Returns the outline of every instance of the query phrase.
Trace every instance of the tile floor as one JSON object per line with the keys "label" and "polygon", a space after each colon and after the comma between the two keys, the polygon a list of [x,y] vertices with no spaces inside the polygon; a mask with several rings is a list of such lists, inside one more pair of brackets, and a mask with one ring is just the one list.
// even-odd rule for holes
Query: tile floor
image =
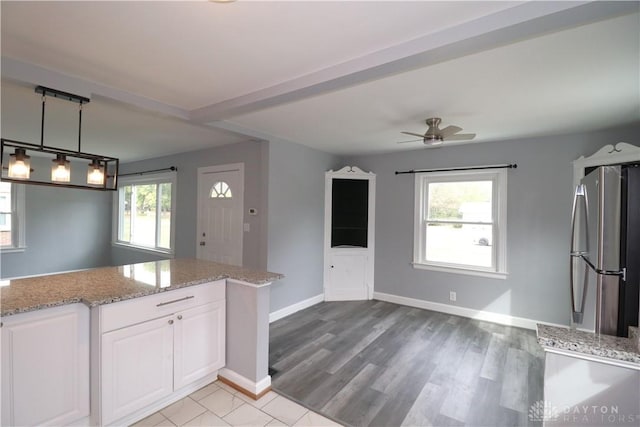
{"label": "tile floor", "polygon": [[325,426],[340,426],[340,425],[272,391],[255,401],[223,383],[215,381],[177,402],[168,406],[133,425],[132,427],[155,426]]}

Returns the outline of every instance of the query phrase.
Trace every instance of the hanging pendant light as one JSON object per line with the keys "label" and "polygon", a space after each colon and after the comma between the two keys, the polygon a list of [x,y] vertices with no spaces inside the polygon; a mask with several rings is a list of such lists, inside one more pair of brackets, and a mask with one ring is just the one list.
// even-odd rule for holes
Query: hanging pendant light
{"label": "hanging pendant light", "polygon": [[70,181],[71,172],[70,167],[70,161],[65,158],[67,157],[63,154],[57,154],[56,159],[52,160],[53,163],[51,171],[51,178],[52,182],[65,183]]}
{"label": "hanging pendant light", "polygon": [[10,158],[8,170],[8,176],[11,178],[28,180],[30,176],[30,156],[26,155],[26,150],[22,148],[15,148],[15,154],[10,154]]}
{"label": "hanging pendant light", "polygon": [[92,185],[104,186],[104,168],[98,160],[93,160],[89,165],[87,175],[87,184]]}
{"label": "hanging pendant light", "polygon": [[[82,121],[82,106],[90,102],[89,98],[49,88],[39,86],[35,88],[35,92],[42,95],[40,144],[36,144],[4,138],[0,138],[0,151],[1,169],[0,180],[10,182],[17,182],[27,184],[43,185],[72,188],[111,191],[116,191],[119,165],[119,159],[112,157],[88,153],[81,151]],[[78,121],[78,138],[76,151],[63,148],[58,148],[45,145],[45,102],[47,97],[54,97],[79,104]],[[68,158],[90,162],[87,172],[87,184],[81,184],[71,183],[71,163]],[[44,156],[56,156],[52,161],[50,180],[46,170],[31,170],[30,156],[25,153],[32,151]],[[13,149],[14,153],[10,154],[8,149]],[[8,156],[8,166],[4,165]]]}

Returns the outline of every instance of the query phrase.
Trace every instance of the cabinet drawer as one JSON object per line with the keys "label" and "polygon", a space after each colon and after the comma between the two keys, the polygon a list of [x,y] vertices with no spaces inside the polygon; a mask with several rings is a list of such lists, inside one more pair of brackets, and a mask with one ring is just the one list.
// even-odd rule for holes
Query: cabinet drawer
{"label": "cabinet drawer", "polygon": [[171,314],[180,311],[225,298],[226,280],[212,282],[133,299],[100,306],[101,326],[101,334],[110,331]]}

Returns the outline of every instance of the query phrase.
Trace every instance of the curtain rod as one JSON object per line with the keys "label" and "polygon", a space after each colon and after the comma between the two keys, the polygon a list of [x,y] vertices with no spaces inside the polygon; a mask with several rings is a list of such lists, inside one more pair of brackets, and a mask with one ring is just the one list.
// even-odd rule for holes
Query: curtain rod
{"label": "curtain rod", "polygon": [[127,176],[140,175],[148,174],[153,173],[157,173],[167,171],[177,171],[177,167],[173,166],[165,168],[136,172],[123,174],[119,174],[119,177]]}
{"label": "curtain rod", "polygon": [[403,174],[411,174],[420,173],[437,172],[460,171],[474,170],[495,169],[507,168],[512,169],[517,168],[517,164],[501,164],[499,165],[476,166],[468,167],[459,167],[436,169],[419,169],[403,171],[396,171],[395,173],[396,175]]}

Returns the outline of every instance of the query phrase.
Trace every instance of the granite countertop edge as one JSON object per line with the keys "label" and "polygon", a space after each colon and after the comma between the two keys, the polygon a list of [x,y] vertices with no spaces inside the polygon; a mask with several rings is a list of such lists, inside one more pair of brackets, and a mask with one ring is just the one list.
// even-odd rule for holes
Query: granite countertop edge
{"label": "granite countertop edge", "polygon": [[[209,274],[190,280],[174,283],[167,287],[151,287],[142,289],[130,290],[122,290],[121,293],[102,297],[91,298],[79,291],[77,295],[54,297],[47,301],[41,303],[27,304],[5,310],[0,306],[0,318],[30,312],[72,304],[81,303],[90,308],[99,306],[162,293],[224,279],[229,279],[242,281],[254,285],[258,286],[267,284],[284,277],[282,274],[248,269],[248,275],[244,268],[233,266],[228,266],[229,272],[224,272],[216,274]],[[252,273],[259,273],[259,277]]]}
{"label": "granite countertop edge", "polygon": [[598,342],[595,334],[582,331],[572,331],[571,329],[546,325],[542,324],[537,324],[537,340],[540,345],[552,349],[565,350],[574,352],[578,354],[595,356],[616,361],[622,361],[640,365],[640,352],[633,338],[629,338],[608,336],[602,336]]}

